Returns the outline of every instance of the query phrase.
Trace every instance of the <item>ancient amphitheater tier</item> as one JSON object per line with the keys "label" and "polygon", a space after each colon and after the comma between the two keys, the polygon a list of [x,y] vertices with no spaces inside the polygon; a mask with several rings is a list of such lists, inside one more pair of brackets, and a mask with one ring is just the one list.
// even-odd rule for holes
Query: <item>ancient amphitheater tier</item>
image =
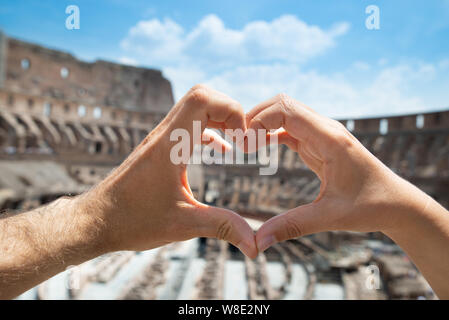
{"label": "ancient amphitheater tier", "polygon": [[[91,187],[122,161],[127,155],[162,119],[174,103],[170,82],[157,70],[122,65],[104,61],[82,62],[70,54],[11,38],[0,34],[0,206],[2,211],[24,211],[46,203],[63,195],[76,195]],[[105,255],[62,273],[21,295],[20,299],[341,299],[397,299],[435,298],[427,283],[401,250],[386,237],[378,233],[326,232],[289,241],[274,246],[254,260],[247,259],[230,244],[218,240],[195,239],[144,252],[118,252]],[[339,119],[369,150],[394,171],[420,187],[448,208],[449,200],[449,111],[367,119]],[[263,221],[290,208],[312,201],[319,191],[320,182],[295,153],[282,146],[279,153],[279,169],[275,176],[259,176],[259,165],[197,165],[189,167],[191,187],[198,200],[232,209],[246,217],[255,229]]]}
{"label": "ancient amphitheater tier", "polygon": [[96,106],[117,107],[127,110],[136,111],[159,112],[166,113],[173,104],[173,98],[170,82],[163,77],[160,71],[152,69],[141,68],[113,63],[101,60],[91,63],[78,60],[70,54],[7,37],[3,34],[0,38],[0,71],[2,72],[0,85],[5,89],[20,92],[25,92],[30,95],[46,97]]}

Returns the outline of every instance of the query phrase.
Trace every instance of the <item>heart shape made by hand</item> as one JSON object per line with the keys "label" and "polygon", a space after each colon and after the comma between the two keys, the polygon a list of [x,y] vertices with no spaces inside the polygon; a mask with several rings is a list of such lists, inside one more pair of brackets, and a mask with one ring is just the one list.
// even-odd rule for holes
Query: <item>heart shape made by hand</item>
{"label": "heart shape made by hand", "polygon": [[[95,189],[104,196],[113,195],[115,206],[106,209],[111,212],[102,218],[117,227],[109,235],[110,241],[121,249],[144,250],[170,242],[184,240],[196,237],[214,237],[226,240],[238,247],[249,257],[254,257],[274,243],[320,231],[335,230],[374,231],[386,227],[385,222],[389,219],[374,205],[366,205],[371,201],[376,201],[370,191],[375,189],[384,195],[394,192],[391,181],[397,182],[395,175],[384,166],[339,122],[322,116],[303,104],[283,94],[278,95],[259,104],[246,114],[239,103],[225,95],[202,85],[192,88],[172,109],[164,119],[114,172]],[[251,130],[266,130],[264,135],[256,138],[259,146],[276,140],[298,153],[304,162],[321,180],[320,193],[313,202],[287,211],[266,221],[255,235],[246,221],[239,215],[229,210],[206,205],[194,199],[187,178],[187,165],[195,144],[213,142],[216,149],[229,149],[229,145],[219,136],[205,128],[240,130],[245,135]],[[176,140],[183,137],[187,142],[187,156],[180,155],[181,161],[171,161],[181,150]],[[195,128],[192,124],[196,121],[201,124]],[[242,147],[248,151],[248,144]]]}

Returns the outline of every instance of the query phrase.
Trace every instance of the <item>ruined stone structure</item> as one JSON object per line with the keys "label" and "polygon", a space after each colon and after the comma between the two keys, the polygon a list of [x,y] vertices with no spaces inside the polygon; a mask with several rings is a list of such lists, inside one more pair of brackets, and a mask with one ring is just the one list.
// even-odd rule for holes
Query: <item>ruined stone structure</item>
{"label": "ruined stone structure", "polygon": [[[80,193],[99,181],[125,158],[129,153],[161,120],[174,103],[170,85],[158,71],[119,65],[102,61],[91,63],[79,61],[69,54],[0,36],[0,210],[27,210],[48,202],[62,195]],[[309,299],[330,298],[369,299],[434,297],[426,282],[398,248],[382,235],[345,232],[329,232],[277,244],[253,261],[246,259],[232,246],[217,240],[193,241],[174,244],[143,253],[112,253],[84,264],[76,273],[68,272],[39,286],[23,296],[30,298],[188,299],[192,298]],[[249,219],[251,226],[289,209],[312,201],[319,192],[320,182],[295,153],[285,147],[280,147],[278,173],[273,176],[259,176],[259,165],[213,165],[191,166],[189,180],[197,200],[235,210]],[[368,149],[389,167],[427,192],[445,206],[449,205],[449,111],[384,118],[341,120]],[[63,278],[70,279],[76,276],[80,285],[68,290],[56,290],[53,284]],[[379,288],[372,290],[365,285],[373,267],[380,269]]]}
{"label": "ruined stone structure", "polygon": [[[0,69],[4,82],[0,84],[4,88],[14,92],[25,92],[31,95],[61,99],[65,101],[75,101],[80,104],[88,104],[94,106],[117,107],[128,110],[137,111],[150,111],[166,113],[173,104],[173,98],[170,82],[162,77],[161,71],[117,64],[100,60],[92,63],[80,61],[68,53],[50,49],[37,45],[2,36],[0,42]],[[7,67],[3,68],[4,63]]]}

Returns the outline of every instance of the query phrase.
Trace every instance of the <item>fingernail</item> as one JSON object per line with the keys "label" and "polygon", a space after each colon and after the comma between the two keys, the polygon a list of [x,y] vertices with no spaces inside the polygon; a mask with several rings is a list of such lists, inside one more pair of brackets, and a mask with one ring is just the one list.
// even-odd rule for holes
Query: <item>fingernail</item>
{"label": "fingernail", "polygon": [[261,252],[265,251],[265,250],[277,242],[273,235],[269,235],[265,237],[258,241],[257,242],[258,251]]}
{"label": "fingernail", "polygon": [[244,242],[241,242],[238,246],[238,247],[244,254],[248,256],[250,255],[252,250],[251,249],[249,245]]}

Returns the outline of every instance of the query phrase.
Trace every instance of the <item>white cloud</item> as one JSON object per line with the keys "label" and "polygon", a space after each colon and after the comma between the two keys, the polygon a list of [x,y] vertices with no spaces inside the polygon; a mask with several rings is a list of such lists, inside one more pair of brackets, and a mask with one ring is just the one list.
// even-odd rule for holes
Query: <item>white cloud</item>
{"label": "white cloud", "polygon": [[[429,64],[401,65],[375,70],[368,70],[370,81],[362,84],[353,74],[353,70],[349,69],[342,73],[326,75],[313,70],[303,70],[297,65],[285,63],[268,64],[241,66],[212,75],[208,75],[195,68],[167,68],[163,71],[169,79],[173,79],[175,91],[175,95],[179,98],[195,83],[204,83],[231,96],[240,102],[247,111],[258,103],[279,93],[284,92],[305,103],[324,115],[338,118],[355,117],[421,112],[431,106],[442,108],[446,105],[438,105],[443,101],[449,101],[449,92],[443,88],[449,83],[440,83],[434,66]],[[430,88],[435,88],[436,95],[424,93],[431,92]]]}
{"label": "white cloud", "polygon": [[146,63],[155,64],[179,63],[181,61],[185,63],[231,65],[237,63],[271,61],[281,61],[303,62],[324,52],[335,45],[335,39],[348,31],[349,27],[348,23],[340,23],[335,25],[328,30],[324,30],[316,26],[309,25],[292,15],[284,15],[270,22],[262,21],[254,21],[247,24],[241,29],[235,30],[226,27],[221,19],[215,15],[207,15],[191,31],[187,32],[178,24],[169,18],[162,20],[154,19],[139,22],[131,28],[127,36],[121,43],[122,48],[128,53],[136,55]]}
{"label": "white cloud", "polygon": [[184,32],[182,28],[176,23],[170,19],[166,19],[162,22],[157,19],[153,19],[151,20],[138,22],[137,25],[131,28],[126,38],[121,43],[122,48],[126,51],[134,54],[138,57],[146,57],[150,60],[144,62],[153,61],[158,62],[173,58],[179,58],[183,45],[182,37]]}
{"label": "white cloud", "polygon": [[440,104],[449,101],[449,78],[447,71],[449,64],[447,59],[434,64],[418,62],[395,64],[385,58],[369,62],[356,60],[343,71],[328,73],[307,68],[307,62],[319,55],[323,55],[337,45],[337,38],[348,32],[349,24],[339,23],[326,30],[317,26],[312,26],[292,15],[285,15],[271,21],[251,21],[239,29],[228,28],[218,16],[208,14],[191,30],[186,30],[172,19],[140,21],[129,30],[127,37],[121,42],[127,61],[161,68],[165,76],[172,81],[176,99],[180,98],[195,83],[204,83],[231,96],[242,103],[247,111],[261,101],[281,92],[285,92],[310,106],[319,112],[331,117],[362,117],[386,114],[421,112],[432,106],[437,109],[445,106]]}
{"label": "white cloud", "polygon": [[445,69],[449,68],[449,59],[444,59],[439,62],[439,66],[441,69]]}
{"label": "white cloud", "polygon": [[138,65],[138,61],[134,59],[127,57],[120,57],[118,61],[123,64],[127,65],[136,66]]}

